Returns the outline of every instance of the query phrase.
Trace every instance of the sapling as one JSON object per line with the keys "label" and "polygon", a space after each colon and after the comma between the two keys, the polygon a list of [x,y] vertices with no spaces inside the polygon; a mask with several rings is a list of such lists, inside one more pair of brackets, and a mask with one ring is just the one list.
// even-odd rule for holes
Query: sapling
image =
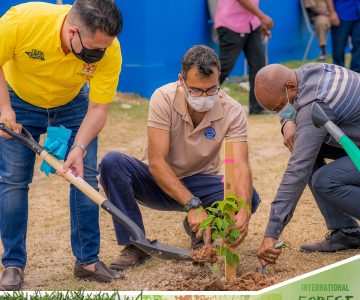
{"label": "sapling", "polygon": [[241,235],[239,231],[235,226],[235,222],[233,216],[238,212],[241,207],[245,207],[250,215],[250,209],[244,200],[238,198],[234,195],[227,195],[224,200],[215,201],[211,206],[206,209],[208,216],[207,218],[203,220],[200,227],[203,231],[210,226],[212,234],[211,235],[212,241],[219,237],[221,240],[220,246],[216,248],[217,256],[224,256],[228,265],[237,265],[239,262],[239,256],[235,253],[232,252],[230,248]]}

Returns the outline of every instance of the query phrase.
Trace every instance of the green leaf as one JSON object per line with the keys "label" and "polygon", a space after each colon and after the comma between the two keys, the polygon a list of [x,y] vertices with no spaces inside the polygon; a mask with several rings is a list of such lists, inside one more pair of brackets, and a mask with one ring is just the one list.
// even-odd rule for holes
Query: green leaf
{"label": "green leaf", "polygon": [[227,196],[226,194],[225,200],[228,201],[238,201],[238,197],[237,199],[236,195],[232,194],[228,194]]}
{"label": "green leaf", "polygon": [[223,215],[224,219],[231,219],[231,217],[229,213],[227,212],[223,212]]}
{"label": "green leaf", "polygon": [[224,210],[224,202],[223,201],[219,201],[217,209],[218,208],[222,213]]}
{"label": "green leaf", "polygon": [[225,204],[226,211],[227,209],[228,211],[231,210],[235,212],[238,211],[238,207],[237,207],[236,203],[228,201]]}
{"label": "green leaf", "polygon": [[215,224],[219,231],[221,231],[223,227],[222,228],[222,224],[223,224],[221,219],[217,218],[215,221]]}
{"label": "green leaf", "polygon": [[229,222],[225,220],[222,220],[222,226],[223,230],[227,230],[227,229],[229,226]]}
{"label": "green leaf", "polygon": [[211,225],[212,222],[214,218],[214,216],[210,215],[208,217],[201,222],[200,227],[203,230]]}
{"label": "green leaf", "polygon": [[219,271],[220,267],[219,268],[219,264],[215,263],[216,264],[212,264],[211,267],[212,271],[215,272]]}
{"label": "green leaf", "polygon": [[236,238],[240,237],[240,233],[238,229],[232,229],[229,234],[230,236],[236,239]]}
{"label": "green leaf", "polygon": [[238,263],[239,265],[240,259],[239,261],[239,256],[235,253],[233,253],[233,263],[237,265]]}
{"label": "green leaf", "polygon": [[230,244],[233,244],[235,242],[235,238],[231,236],[228,236],[227,239]]}
{"label": "green leaf", "polygon": [[214,240],[218,237],[219,233],[218,231],[214,230],[212,233],[212,240]]}
{"label": "green leaf", "polygon": [[209,211],[212,215],[216,215],[220,212],[219,211],[217,208],[209,207],[207,209],[208,213]]}
{"label": "green leaf", "polygon": [[211,206],[212,207],[216,207],[214,208],[218,207],[222,200],[216,200],[218,201],[214,201]]}
{"label": "green leaf", "polygon": [[231,265],[233,264],[233,255],[231,251],[227,248],[224,249],[226,249],[225,252],[226,262]]}
{"label": "green leaf", "polygon": [[226,252],[227,248],[225,247],[221,247],[220,250],[220,254],[224,256],[226,255]]}
{"label": "green leaf", "polygon": [[231,227],[235,226],[235,222],[232,218],[228,220],[227,220],[230,227]]}

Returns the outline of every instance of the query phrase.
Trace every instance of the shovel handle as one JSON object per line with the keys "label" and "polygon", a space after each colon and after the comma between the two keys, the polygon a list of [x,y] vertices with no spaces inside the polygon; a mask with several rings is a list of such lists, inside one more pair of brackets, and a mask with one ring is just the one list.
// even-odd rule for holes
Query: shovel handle
{"label": "shovel handle", "polygon": [[63,163],[49,153],[38,143],[34,139],[30,133],[23,127],[21,133],[19,134],[15,132],[3,123],[0,123],[0,130],[2,130],[12,137],[25,145],[37,154],[60,174],[62,174],[68,181],[79,189],[83,193],[94,202],[109,213],[119,222],[125,226],[132,234],[135,240],[146,240],[143,232],[137,225],[101,194],[97,191],[76,173],[72,170],[67,170],[64,174],[63,169]]}
{"label": "shovel handle", "polygon": [[37,143],[29,132],[23,127],[22,128],[21,133],[17,133],[3,123],[0,123],[0,130],[2,130],[6,133],[12,137],[16,139],[28,147],[35,152],[35,153],[40,154],[44,149],[41,145]]}
{"label": "shovel handle", "polygon": [[359,172],[360,170],[360,152],[359,148],[355,145],[349,137],[345,135],[343,135],[339,140],[340,145],[341,145],[349,156],[352,161],[356,167]]}

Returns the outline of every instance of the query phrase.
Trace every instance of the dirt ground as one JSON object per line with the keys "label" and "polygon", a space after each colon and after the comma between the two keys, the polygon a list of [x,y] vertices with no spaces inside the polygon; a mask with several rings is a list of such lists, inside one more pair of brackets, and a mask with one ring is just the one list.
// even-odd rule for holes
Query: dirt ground
{"label": "dirt ground", "polygon": [[[124,272],[127,279],[109,284],[101,284],[79,281],[73,277],[74,258],[71,252],[68,195],[68,184],[61,178],[54,175],[48,178],[37,167],[30,190],[28,236],[27,234],[28,262],[25,272],[24,290],[191,290],[202,289],[213,280],[209,268],[197,266],[190,263],[175,263],[152,258],[139,267]],[[262,203],[252,218],[247,239],[239,248],[240,263],[238,269],[243,284],[236,287],[243,290],[253,289],[251,280],[259,265],[256,255],[268,219],[271,201],[274,197],[289,157],[289,151],[283,146],[277,117],[273,115],[249,117],[249,141],[250,155],[254,184],[262,199]],[[282,239],[286,240],[288,245],[276,265],[268,267],[264,286],[291,278],[358,254],[356,251],[352,251],[330,254],[311,254],[298,252],[300,244],[322,239],[327,231],[319,211],[308,189],[307,189],[300,200],[292,220],[283,232]],[[107,151],[114,150],[140,157],[146,137],[146,120],[147,104],[139,100],[135,101],[125,100],[129,105],[114,103],[108,121],[100,137],[99,160]],[[182,227],[184,213],[174,212],[162,213],[142,207],[143,216],[148,238],[155,239],[182,248],[189,248],[189,240]],[[101,227],[101,248],[100,257],[107,265],[118,254],[121,248],[117,245],[110,216],[102,210],[100,215]]]}

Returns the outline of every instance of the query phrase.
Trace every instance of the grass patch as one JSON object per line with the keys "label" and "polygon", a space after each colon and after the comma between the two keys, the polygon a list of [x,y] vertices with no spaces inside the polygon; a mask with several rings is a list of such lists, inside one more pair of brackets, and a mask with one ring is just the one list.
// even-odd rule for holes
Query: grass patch
{"label": "grass patch", "polygon": [[41,291],[29,292],[18,291],[14,292],[5,292],[0,296],[0,300],[51,300],[161,300],[164,298],[160,295],[144,295],[143,292],[139,292],[139,294],[132,296],[126,295],[126,292],[120,292],[116,291],[112,292],[86,292],[82,290],[77,291],[71,291],[63,292],[59,291],[49,292],[39,292]]}
{"label": "grass patch", "polygon": [[148,112],[149,106],[149,102],[146,98],[142,98],[135,94],[132,94],[124,96],[123,94],[119,93],[114,101],[111,106],[110,113],[109,111],[110,116],[117,117],[129,117],[133,119],[147,119]]}

